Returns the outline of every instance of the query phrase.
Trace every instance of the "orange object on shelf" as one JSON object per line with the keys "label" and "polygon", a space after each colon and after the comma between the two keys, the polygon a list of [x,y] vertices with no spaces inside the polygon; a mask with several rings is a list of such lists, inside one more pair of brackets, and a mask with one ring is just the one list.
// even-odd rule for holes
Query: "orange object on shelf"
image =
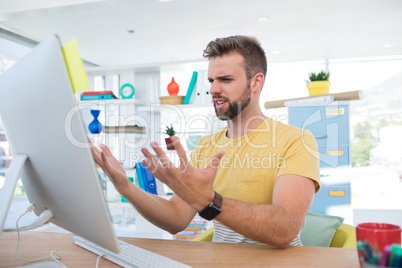
{"label": "orange object on shelf", "polygon": [[170,96],[177,96],[179,91],[179,86],[175,81],[173,76],[172,79],[171,83],[167,86],[167,90]]}

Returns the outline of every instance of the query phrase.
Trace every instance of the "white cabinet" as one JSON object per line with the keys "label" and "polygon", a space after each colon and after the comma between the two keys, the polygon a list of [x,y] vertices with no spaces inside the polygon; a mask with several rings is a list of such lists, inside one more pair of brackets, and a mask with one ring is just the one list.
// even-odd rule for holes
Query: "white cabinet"
{"label": "white cabinet", "polygon": [[[167,137],[163,132],[166,125],[173,125],[184,147],[187,148],[186,140],[191,135],[203,135],[210,134],[216,130],[225,126],[225,123],[217,119],[211,102],[206,101],[206,97],[195,99],[197,104],[160,106],[159,97],[168,95],[166,88],[173,76],[180,86],[179,95],[185,95],[194,70],[204,68],[197,79],[206,79],[206,62],[190,64],[176,64],[145,67],[128,66],[120,67],[97,67],[86,70],[91,90],[99,91],[110,90],[119,98],[119,88],[124,84],[129,83],[134,86],[135,90],[134,98],[130,100],[119,99],[115,100],[101,100],[92,106],[101,109],[100,121],[104,126],[137,125],[144,127],[146,131],[142,134],[105,134],[103,133],[93,137],[113,148],[113,154],[127,167],[133,167],[135,163],[144,158],[139,149],[143,147],[150,148],[151,141],[157,141],[163,149],[167,149],[163,138]],[[200,88],[195,88],[196,92],[209,92],[208,82],[201,80],[196,82]],[[90,108],[86,108],[87,110],[83,117],[87,126],[93,118],[89,113]],[[87,103],[94,101],[86,101],[79,104],[91,106]],[[174,155],[170,151],[169,156]]]}
{"label": "white cabinet", "polygon": [[[101,112],[99,119],[103,126],[138,126],[143,129],[143,133],[120,132],[118,133],[106,133],[103,131],[97,135],[89,135],[97,143],[103,143],[110,147],[115,157],[121,161],[126,168],[132,168],[136,162],[140,161],[143,157],[140,151],[142,147],[150,148],[150,142],[153,140],[160,140],[160,132],[154,132],[155,128],[160,129],[160,115],[157,113],[151,113],[146,109],[139,109],[142,107],[149,106],[154,103],[159,99],[159,88],[160,74],[159,67],[137,68],[133,67],[111,68],[97,67],[86,70],[90,86],[90,90],[97,91],[111,91],[119,98],[119,90],[121,86],[128,83],[134,86],[135,92],[133,99],[100,100],[98,101],[80,101],[80,106],[86,127],[93,119],[90,113],[90,109],[99,109]],[[77,97],[79,100],[79,93]]]}
{"label": "white cabinet", "polygon": [[[143,147],[149,147],[150,139],[157,138],[158,133],[154,134],[150,122],[160,122],[159,115],[156,115],[159,118],[152,118],[155,116],[148,112],[137,110],[146,104],[135,99],[125,100],[117,100],[83,101],[79,104],[88,133],[88,135],[97,145],[102,143],[107,145],[111,150],[115,157],[121,162],[125,168],[132,168],[136,162],[138,162],[143,157],[139,150]],[[98,134],[93,134],[89,133],[88,126],[94,119],[90,112],[91,109],[99,109],[101,112],[98,118],[102,125],[102,132]],[[114,128],[124,127],[126,131],[107,131],[107,127],[116,127]],[[136,127],[134,132],[128,130],[127,126],[131,126]]]}
{"label": "white cabinet", "polygon": [[[111,149],[114,155],[124,165],[128,177],[135,177],[134,164],[144,159],[141,148],[145,147],[153,151],[149,146],[152,141],[158,142],[167,155],[176,166],[180,163],[176,151],[168,151],[165,144],[163,131],[166,125],[172,124],[176,131],[176,135],[180,138],[188,156],[190,151],[185,140],[192,135],[207,135],[225,126],[225,122],[220,121],[216,118],[212,103],[208,101],[207,97],[202,97],[202,93],[209,92],[208,83],[203,80],[203,89],[198,88],[198,104],[182,105],[160,105],[159,97],[168,95],[166,88],[173,76],[180,86],[179,95],[185,95],[194,70],[206,69],[206,61],[202,64],[191,65],[163,65],[155,67],[138,67],[132,66],[104,68],[100,67],[88,69],[87,73],[91,90],[98,91],[111,91],[120,98],[119,90],[122,85],[129,83],[135,87],[134,99],[101,100],[97,101],[79,101],[86,127],[93,119],[89,109],[97,109],[102,110],[99,119],[103,126],[117,126],[136,125],[144,127],[144,133],[107,133],[103,131],[99,134],[89,135],[97,144],[104,143]],[[135,222],[137,231],[152,233],[160,233],[161,229],[157,228],[150,224],[139,215],[135,213]],[[101,175],[108,201],[118,201],[119,197],[111,183],[105,176]],[[169,189],[157,180],[158,195],[167,194]],[[125,212],[133,207],[122,202],[112,202],[111,205],[118,208],[122,205]],[[126,225],[126,213],[122,213],[122,226]],[[198,77],[201,79],[206,78],[206,70]],[[81,94],[76,94],[78,100]],[[159,190],[162,185],[163,191]]]}

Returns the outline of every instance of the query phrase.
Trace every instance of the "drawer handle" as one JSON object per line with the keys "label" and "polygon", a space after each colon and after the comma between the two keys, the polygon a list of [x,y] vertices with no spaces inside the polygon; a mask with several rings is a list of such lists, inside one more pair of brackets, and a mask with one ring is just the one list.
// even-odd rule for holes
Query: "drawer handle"
{"label": "drawer handle", "polygon": [[345,196],[346,194],[346,192],[344,191],[329,191],[329,196]]}
{"label": "drawer handle", "polygon": [[326,114],[329,115],[344,115],[345,113],[345,109],[343,108],[339,109],[327,109]]}
{"label": "drawer handle", "polygon": [[333,156],[341,156],[345,154],[344,150],[328,150],[328,155]]}
{"label": "drawer handle", "polygon": [[327,135],[323,136],[315,136],[316,139],[324,139],[328,137]]}

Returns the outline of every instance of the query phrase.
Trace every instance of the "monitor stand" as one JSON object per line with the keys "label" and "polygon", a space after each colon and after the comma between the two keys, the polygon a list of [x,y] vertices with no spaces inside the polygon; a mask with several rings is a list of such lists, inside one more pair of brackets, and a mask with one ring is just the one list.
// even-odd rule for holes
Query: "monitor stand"
{"label": "monitor stand", "polygon": [[0,201],[0,238],[2,233],[3,228],[8,212],[9,208],[11,204],[17,182],[20,176],[20,174],[25,163],[28,158],[28,154],[16,154],[13,159],[7,172],[4,184],[1,190]]}

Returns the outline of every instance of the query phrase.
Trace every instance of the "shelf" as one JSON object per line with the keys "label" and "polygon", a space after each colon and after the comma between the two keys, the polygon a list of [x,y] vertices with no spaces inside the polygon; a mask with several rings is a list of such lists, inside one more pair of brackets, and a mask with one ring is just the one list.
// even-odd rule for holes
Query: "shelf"
{"label": "shelf", "polygon": [[332,94],[320,95],[305,97],[289,99],[280,100],[272,101],[265,102],[264,107],[267,109],[285,107],[285,102],[313,98],[323,96],[332,96],[334,97],[334,101],[342,101],[355,100],[359,100],[363,99],[363,92],[359,90],[358,91],[354,91],[337,93]]}
{"label": "shelf", "polygon": [[0,160],[11,160],[14,158],[11,156],[0,156]]}
{"label": "shelf", "polygon": [[[177,134],[189,134],[190,135],[195,134],[206,135],[208,135],[214,133],[207,129],[204,130],[189,130],[184,132],[180,131],[177,131],[175,132],[176,134],[175,136],[179,136]],[[156,133],[158,133],[165,134],[166,139],[167,137],[167,135],[166,135],[164,131],[156,131]],[[206,134],[207,133],[209,134]]]}
{"label": "shelf", "polygon": [[98,104],[104,105],[108,104],[125,105],[132,105],[132,104],[141,106],[145,106],[148,104],[144,101],[140,100],[133,98],[135,99],[110,99],[104,100],[106,99],[94,100],[80,100],[80,104],[91,104],[100,105]]}
{"label": "shelf", "polygon": [[211,105],[197,104],[189,104],[171,105],[160,105],[156,107],[156,108],[160,109],[172,107],[173,106],[182,109],[186,109],[203,108],[212,108],[213,110],[212,102]]}
{"label": "shelf", "polygon": [[152,111],[150,110],[159,111],[165,109],[178,109],[182,110],[187,109],[213,109],[213,107],[212,105],[194,104],[190,104],[170,105],[164,105],[159,104],[155,105],[144,105],[143,107],[139,107],[138,110],[139,111]]}
{"label": "shelf", "polygon": [[145,132],[145,127],[133,126],[104,126],[103,131],[106,134],[144,134]]}

